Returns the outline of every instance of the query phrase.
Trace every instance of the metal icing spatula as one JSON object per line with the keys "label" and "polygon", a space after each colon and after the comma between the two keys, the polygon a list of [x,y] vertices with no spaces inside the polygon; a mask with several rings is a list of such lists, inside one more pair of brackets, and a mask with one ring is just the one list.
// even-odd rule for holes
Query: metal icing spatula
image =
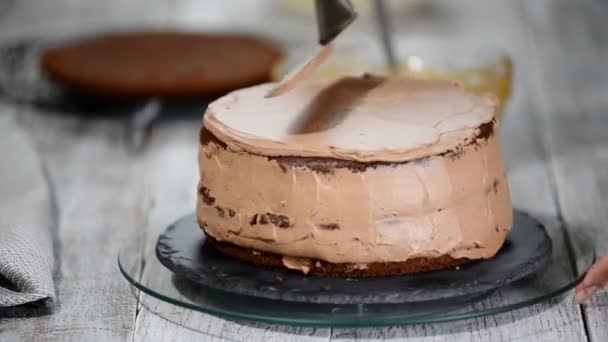
{"label": "metal icing spatula", "polygon": [[352,4],[349,0],[315,0],[319,39],[319,43],[321,47],[317,53],[299,65],[284,77],[282,81],[267,94],[266,97],[274,97],[283,94],[292,89],[301,81],[311,76],[318,66],[331,55],[332,49],[331,42],[346,28],[356,19],[357,15]]}

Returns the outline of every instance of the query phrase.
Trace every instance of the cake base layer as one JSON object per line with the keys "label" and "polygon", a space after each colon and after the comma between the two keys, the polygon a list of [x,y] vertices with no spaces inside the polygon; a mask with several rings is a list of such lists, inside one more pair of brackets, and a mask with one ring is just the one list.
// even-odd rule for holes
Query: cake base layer
{"label": "cake base layer", "polygon": [[239,260],[256,266],[270,269],[285,270],[305,273],[309,275],[343,277],[371,277],[401,275],[433,271],[455,267],[469,260],[465,258],[456,259],[448,255],[441,256],[436,258],[416,258],[401,262],[378,262],[366,264],[340,263],[332,263],[320,260],[297,258],[300,265],[298,269],[286,266],[285,257],[278,254],[270,253],[242,247],[226,242],[221,242],[208,235],[207,242],[216,249],[229,256]]}

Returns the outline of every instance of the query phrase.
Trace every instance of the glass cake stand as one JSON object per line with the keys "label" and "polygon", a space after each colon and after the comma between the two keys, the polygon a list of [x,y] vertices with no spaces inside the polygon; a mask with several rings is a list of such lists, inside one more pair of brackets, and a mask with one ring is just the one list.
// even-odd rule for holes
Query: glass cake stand
{"label": "glass cake stand", "polygon": [[156,236],[142,236],[124,246],[118,257],[118,265],[121,273],[135,289],[161,301],[185,308],[233,320],[244,320],[286,325],[328,327],[368,327],[442,322],[496,314],[529,306],[561,296],[580,282],[585,272],[595,260],[595,251],[590,239],[580,236],[564,238],[564,234],[559,228],[547,232],[553,242],[550,263],[539,273],[492,291],[457,297],[404,303],[360,304],[320,304],[271,299],[239,294],[201,285],[175,274],[160,263],[155,254]]}

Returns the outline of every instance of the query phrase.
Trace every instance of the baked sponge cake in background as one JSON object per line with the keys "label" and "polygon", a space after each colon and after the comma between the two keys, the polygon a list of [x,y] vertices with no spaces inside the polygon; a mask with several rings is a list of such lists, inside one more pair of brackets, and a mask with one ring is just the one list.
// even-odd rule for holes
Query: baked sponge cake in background
{"label": "baked sponge cake in background", "polygon": [[43,70],[50,78],[71,89],[88,95],[123,98],[128,97],[162,97],[169,98],[202,97],[222,95],[233,90],[269,81],[271,77],[271,69],[283,59],[282,51],[272,43],[252,36],[231,34],[213,34],[159,31],[161,32],[148,32],[112,33],[74,41],[49,49],[43,53],[41,64]]}
{"label": "baked sponge cake in background", "polygon": [[472,94],[457,82],[365,76],[306,81],[281,97],[264,98],[272,84],[261,85],[232,92],[208,106],[201,132],[199,150],[200,181],[198,186],[197,217],[211,243],[223,253],[261,267],[290,269],[308,274],[347,277],[396,275],[449,268],[466,261],[493,257],[503,244],[512,224],[512,207],[500,149],[498,123],[494,116],[497,104],[495,97]]}

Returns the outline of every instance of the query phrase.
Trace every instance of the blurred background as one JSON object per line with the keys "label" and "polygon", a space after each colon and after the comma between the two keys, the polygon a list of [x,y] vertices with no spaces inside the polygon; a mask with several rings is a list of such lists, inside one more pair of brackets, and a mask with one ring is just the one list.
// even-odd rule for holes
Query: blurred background
{"label": "blurred background", "polygon": [[[67,0],[48,1],[36,0],[0,0],[0,42],[15,42],[26,38],[52,42],[117,31],[175,30],[208,33],[241,33],[269,40],[278,45],[286,57],[271,70],[271,78],[276,81],[292,66],[314,51],[317,35],[313,0],[117,0],[101,1]],[[513,75],[518,70],[512,68],[512,60],[524,59],[519,56],[522,33],[518,31],[522,25],[513,21],[513,7],[508,1],[444,0],[384,0],[389,9],[393,43],[402,72],[417,77],[459,79],[473,91],[494,93],[505,103],[510,99]],[[316,74],[321,77],[359,74],[363,72],[384,73],[386,69],[372,0],[353,1],[360,17],[336,42],[336,51],[330,60]],[[0,69],[0,92],[3,87],[5,93],[14,92],[23,76],[5,76],[16,71],[8,70],[5,62],[3,73]],[[32,72],[28,70],[28,87],[38,88],[37,80],[32,80]],[[19,94],[15,97],[30,98],[37,95]],[[36,68],[35,60],[30,67]]]}

